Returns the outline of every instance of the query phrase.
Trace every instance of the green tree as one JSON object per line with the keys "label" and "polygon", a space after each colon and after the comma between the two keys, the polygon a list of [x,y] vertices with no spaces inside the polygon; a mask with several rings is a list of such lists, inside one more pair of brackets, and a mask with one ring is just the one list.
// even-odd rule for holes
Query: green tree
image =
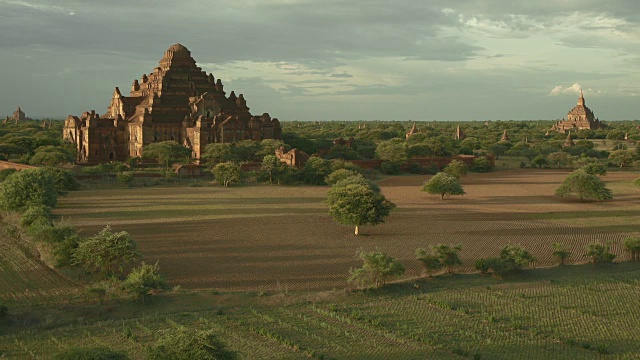
{"label": "green tree", "polygon": [[606,167],[596,158],[585,156],[584,155],[574,161],[573,164],[574,168],[581,169],[589,174],[596,175],[606,175],[607,171]]}
{"label": "green tree", "polygon": [[473,160],[473,163],[472,170],[476,172],[480,172],[482,173],[491,171],[492,167],[491,168],[491,164],[489,161],[486,157],[478,157]]}
{"label": "green tree", "polygon": [[122,268],[123,264],[131,262],[141,256],[136,250],[136,244],[129,233],[125,231],[117,232],[113,232],[108,224],[104,229],[94,236],[83,240],[79,243],[73,255],[74,263],[83,267],[92,272],[97,272],[103,275],[113,275],[117,271],[122,272]]}
{"label": "green tree", "polygon": [[259,149],[256,154],[257,159],[263,158],[268,155],[274,155],[276,150],[284,145],[286,149],[285,143],[281,140],[269,139],[263,139],[259,144]]}
{"label": "green tree", "polygon": [[443,172],[439,172],[423,184],[422,190],[430,194],[434,194],[440,195],[443,200],[445,196],[452,195],[464,195],[465,193],[457,178],[453,176]]}
{"label": "green tree", "polygon": [[610,252],[610,247],[608,244],[596,243],[592,243],[587,246],[587,252],[585,256],[589,257],[594,264],[605,263],[611,263],[616,257],[616,255]]}
{"label": "green tree", "polygon": [[57,146],[45,146],[37,149],[35,154],[29,159],[29,164],[36,166],[47,166],[52,167],[57,166],[68,163],[72,163],[74,160],[73,154],[70,154],[61,147]]}
{"label": "green tree", "polygon": [[425,271],[427,276],[431,276],[432,273],[442,268],[442,264],[438,255],[434,253],[432,248],[428,251],[423,248],[418,248],[415,253],[416,259],[421,262]]}
{"label": "green tree", "polygon": [[274,176],[277,177],[283,166],[286,166],[274,155],[267,155],[263,158],[261,166],[261,170],[265,172],[269,175],[269,183],[272,184]]}
{"label": "green tree", "polygon": [[128,275],[123,284],[123,288],[130,294],[144,303],[148,302],[154,290],[161,290],[166,288],[167,284],[163,276],[159,272],[159,266],[157,261],[154,265],[142,262],[140,266],[133,269]]}
{"label": "green tree", "polygon": [[227,143],[213,143],[206,146],[205,151],[202,155],[202,159],[206,161],[211,164],[218,164],[218,163],[235,161],[231,148],[231,144]]}
{"label": "green tree", "polygon": [[554,152],[547,155],[547,160],[552,164],[553,164],[558,168],[565,167],[570,164],[571,164],[573,157],[569,154],[565,152],[561,151],[557,151],[559,152]]}
{"label": "green tree", "polygon": [[459,256],[459,252],[463,249],[461,244],[455,245],[437,244],[434,248],[435,253],[438,257],[443,267],[447,268],[447,273],[453,273],[453,266],[459,265],[463,264]]}
{"label": "green tree", "polygon": [[162,335],[153,346],[148,349],[147,359],[152,360],[191,360],[195,359],[202,360],[232,360],[238,358],[235,353],[227,349],[225,344],[218,339],[212,330],[200,330],[179,326],[164,331]]}
{"label": "green tree", "polygon": [[341,181],[353,176],[358,177],[364,177],[359,173],[357,172],[352,170],[342,169],[338,169],[329,174],[325,179],[325,182],[329,185],[333,185]]}
{"label": "green tree", "polygon": [[457,160],[453,160],[445,167],[444,172],[458,179],[466,175],[466,166],[462,160],[456,159]]}
{"label": "green tree", "polygon": [[152,143],[144,147],[143,152],[143,159],[149,159],[154,160],[163,165],[168,169],[173,163],[181,161],[188,162],[191,157],[191,150],[181,145],[175,141],[166,141],[162,142]]}
{"label": "green tree", "polygon": [[407,160],[407,145],[404,141],[397,139],[391,139],[393,140],[384,141],[379,143],[375,151],[378,158],[387,161],[402,163]]}
{"label": "green tree", "polygon": [[636,261],[640,260],[640,238],[629,237],[624,240],[623,244],[625,249],[629,255],[632,261]]}
{"label": "green tree", "polygon": [[555,195],[562,197],[567,196],[575,193],[581,201],[588,200],[597,200],[601,201],[606,200],[611,200],[613,197],[612,193],[599,178],[582,170],[576,170],[568,175],[561,186],[556,190]]}
{"label": "green tree", "polygon": [[239,165],[233,163],[227,162],[229,163],[220,163],[214,166],[212,172],[220,185],[227,187],[232,184],[241,182],[242,178],[241,170]]}
{"label": "green tree", "polygon": [[609,161],[620,168],[627,166],[634,160],[635,154],[633,150],[628,149],[624,150],[620,150],[612,151],[609,155]]}
{"label": "green tree", "polygon": [[563,245],[558,243],[556,243],[552,244],[553,247],[553,251],[552,255],[558,259],[560,267],[561,266],[565,265],[565,263],[566,259],[572,254]]}
{"label": "green tree", "polygon": [[368,252],[360,251],[357,257],[363,261],[363,266],[360,268],[350,270],[350,277],[347,281],[357,283],[359,286],[364,287],[371,285],[375,288],[379,288],[385,284],[390,278],[402,276],[406,270],[400,261],[382,252]]}
{"label": "green tree", "polygon": [[548,164],[548,162],[547,158],[541,155],[538,155],[531,161],[532,165],[539,167],[537,168],[542,168],[543,166]]}
{"label": "green tree", "polygon": [[48,172],[44,169],[26,169],[14,173],[9,176],[0,185],[0,205],[4,210],[21,212],[32,206],[39,206],[43,205],[52,208],[56,206],[58,198],[58,193],[56,189],[54,180]]}
{"label": "green tree", "polygon": [[355,236],[359,235],[359,227],[365,225],[375,225],[383,223],[386,216],[388,216],[395,205],[384,197],[380,192],[379,188],[362,177],[351,177],[340,181],[332,186],[328,194],[329,213],[338,223],[342,224],[355,226]]}
{"label": "green tree", "polygon": [[301,170],[300,176],[302,180],[305,184],[314,185],[325,185],[325,179],[331,172],[331,162],[316,156],[311,156],[307,161]]}
{"label": "green tree", "polygon": [[485,259],[479,259],[476,263],[476,269],[477,269],[484,273],[488,272],[489,270],[493,270],[495,277],[506,277],[522,270],[523,267],[536,260],[530,253],[520,246],[512,245],[506,245],[503,249],[498,257]]}

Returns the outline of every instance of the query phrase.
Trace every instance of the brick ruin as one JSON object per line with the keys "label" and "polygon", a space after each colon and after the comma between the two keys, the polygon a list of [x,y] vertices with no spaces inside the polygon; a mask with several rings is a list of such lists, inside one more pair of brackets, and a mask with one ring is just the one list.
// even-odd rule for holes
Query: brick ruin
{"label": "brick ruin", "polygon": [[252,115],[242,94],[236,95],[233,91],[227,96],[221,81],[198,67],[189,50],[181,44],[175,44],[166,51],[158,66],[149,74],[143,74],[140,80],[134,80],[129,96],[124,96],[116,86],[106,114],[100,116],[94,111],[84,113],[79,117],[68,115],[64,127],[64,139],[77,145],[79,163],[100,163],[142,156],[144,146],[152,143],[172,140],[190,148],[194,159],[200,159],[207,145],[213,143],[230,143],[245,140],[281,139],[281,128],[278,119],[270,117],[268,113],[257,116]]}

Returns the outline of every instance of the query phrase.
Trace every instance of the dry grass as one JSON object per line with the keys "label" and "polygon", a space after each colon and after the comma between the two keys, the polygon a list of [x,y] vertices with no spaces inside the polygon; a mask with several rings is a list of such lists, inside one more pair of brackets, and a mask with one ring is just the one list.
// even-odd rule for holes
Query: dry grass
{"label": "dry grass", "polygon": [[471,271],[474,261],[480,257],[493,256],[507,243],[522,244],[537,257],[539,266],[552,265],[551,243],[565,243],[574,253],[569,261],[582,262],[585,244],[596,241],[612,241],[616,253],[623,254],[618,244],[628,233],[640,233],[640,191],[630,184],[639,175],[632,173],[612,173],[605,178],[613,190],[616,200],[603,203],[586,203],[556,198],[552,194],[568,172],[553,170],[521,170],[486,174],[471,174],[462,180],[467,195],[441,201],[439,197],[420,192],[419,187],[429,176],[407,176],[388,178],[380,182],[383,193],[398,206],[384,225],[363,228],[364,236],[354,237],[352,228],[338,225],[327,215],[326,187],[282,187],[270,186],[178,188],[153,188],[72,192],[61,200],[57,213],[82,229],[84,235],[89,235],[109,223],[116,229],[130,231],[148,261],[160,260],[161,269],[172,284],[193,288],[299,290],[344,287],[349,268],[359,266],[355,256],[358,249],[384,251],[403,260],[410,275],[419,276],[420,269],[413,255],[416,248],[439,243],[463,243],[461,271]]}

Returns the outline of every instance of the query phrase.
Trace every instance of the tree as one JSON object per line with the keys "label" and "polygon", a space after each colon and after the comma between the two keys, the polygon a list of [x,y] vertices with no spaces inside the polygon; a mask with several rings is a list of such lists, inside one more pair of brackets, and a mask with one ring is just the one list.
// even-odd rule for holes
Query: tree
{"label": "tree", "polygon": [[625,249],[628,253],[632,261],[636,261],[640,260],[640,238],[629,237],[624,240],[623,244]]}
{"label": "tree", "polygon": [[597,200],[601,201],[606,200],[610,200],[613,198],[612,193],[599,178],[582,170],[576,170],[568,175],[561,186],[556,190],[555,195],[562,197],[575,193],[581,201],[588,200]]}
{"label": "tree", "polygon": [[350,269],[350,275],[349,282],[354,282],[363,287],[373,284],[374,288],[378,288],[385,284],[388,279],[394,277],[398,277],[404,274],[405,269],[401,262],[390,256],[381,252],[370,252],[368,253],[360,251],[357,257],[363,261],[363,267],[356,269]]}
{"label": "tree", "polygon": [[144,147],[142,158],[154,160],[163,165],[168,169],[173,163],[180,161],[189,161],[191,156],[191,150],[181,145],[175,141],[166,141],[162,142],[152,143]]}
{"label": "tree", "polygon": [[611,263],[616,257],[616,255],[610,252],[610,247],[608,244],[596,243],[592,243],[587,246],[587,253],[584,255],[591,258],[592,263],[596,264],[605,263]]}
{"label": "tree", "polygon": [[493,258],[481,259],[478,260],[475,265],[477,269],[484,273],[488,272],[489,270],[493,270],[495,277],[505,277],[520,271],[526,265],[536,260],[530,253],[520,246],[510,245],[506,245],[503,249],[498,257]]}
{"label": "tree", "polygon": [[214,166],[212,172],[220,185],[227,187],[232,184],[241,182],[242,177],[241,170],[239,165],[232,163],[229,162],[225,163],[220,163]]}
{"label": "tree", "polygon": [[445,196],[452,195],[464,195],[465,193],[457,178],[453,176],[443,172],[439,172],[423,184],[422,190],[430,194],[436,194],[440,195],[443,200]]}
{"label": "tree", "polygon": [[211,164],[218,164],[218,163],[234,161],[234,158],[231,149],[231,144],[227,143],[213,143],[206,146],[205,151],[202,155],[202,158]]}
{"label": "tree", "polygon": [[279,172],[283,165],[281,161],[274,155],[266,155],[263,159],[261,166],[261,170],[269,174],[269,183],[272,184],[274,176],[277,176]]}
{"label": "tree", "polygon": [[491,171],[491,165],[489,161],[486,157],[478,157],[473,160],[473,164],[472,169],[473,171],[483,173]]}
{"label": "tree", "polygon": [[466,166],[462,160],[456,159],[457,160],[453,160],[445,167],[444,172],[458,179],[462,178],[461,177],[466,175]]}
{"label": "tree", "polygon": [[338,169],[329,174],[325,179],[325,182],[329,185],[333,185],[341,181],[353,176],[358,177],[363,177],[361,174],[355,171],[346,169]]}
{"label": "tree", "polygon": [[349,177],[333,185],[328,194],[329,213],[339,224],[351,225],[355,226],[355,236],[359,235],[359,226],[366,225],[375,225],[383,223],[386,216],[388,216],[395,205],[384,197],[380,192],[379,188],[362,177]]}
{"label": "tree", "polygon": [[607,171],[606,167],[596,158],[585,156],[581,156],[580,158],[576,159],[573,163],[574,168],[581,169],[589,174],[596,175],[606,175]]}
{"label": "tree", "polygon": [[29,164],[36,166],[49,166],[51,167],[73,162],[74,158],[60,147],[48,146],[39,148],[35,154],[29,159]]}
{"label": "tree", "polygon": [[378,144],[375,152],[378,158],[386,161],[397,162],[401,163],[407,160],[407,145],[404,141],[397,139],[391,139],[393,140],[384,141]]}
{"label": "tree", "polygon": [[415,253],[416,259],[421,262],[426,273],[429,277],[433,272],[442,268],[442,264],[439,256],[434,253],[432,248],[429,252],[423,248],[418,248]]}
{"label": "tree", "polygon": [[628,149],[624,150],[620,150],[612,151],[609,156],[609,161],[620,168],[628,165],[635,159],[635,154],[633,150]]}
{"label": "tree", "polygon": [[92,272],[97,272],[103,275],[113,275],[118,269],[121,273],[123,264],[131,262],[141,256],[136,250],[136,244],[128,232],[124,231],[114,233],[108,224],[104,229],[94,236],[83,240],[79,243],[73,255],[74,263],[82,266]]}
{"label": "tree", "polygon": [[[259,144],[259,149],[255,155],[259,158],[263,158],[268,155],[274,155],[276,150],[281,147],[286,145],[282,140],[268,139],[263,139]],[[291,149],[286,149],[289,150]]]}
{"label": "tree", "polygon": [[438,244],[430,248],[429,252],[421,247],[416,250],[416,258],[421,262],[427,271],[427,273],[445,267],[448,274],[453,272],[453,266],[459,265],[463,264],[459,257],[459,253],[462,249],[462,245],[454,245]]}
{"label": "tree", "polygon": [[434,248],[435,252],[440,260],[441,264],[447,269],[447,273],[453,273],[452,267],[457,265],[461,265],[463,263],[459,257],[459,253],[462,249],[462,244],[455,245],[437,244]]}
{"label": "tree", "polygon": [[301,173],[300,173],[302,181],[306,184],[315,185],[325,185],[324,179],[331,173],[331,162],[316,156],[311,156],[307,161],[301,170]]}
{"label": "tree", "polygon": [[181,326],[178,326],[173,328],[166,330],[153,346],[148,349],[147,359],[154,360],[190,360],[194,359],[205,360],[229,360],[236,359],[237,355],[233,352],[227,349],[225,344],[218,339],[212,330],[198,330]]}
{"label": "tree", "polygon": [[52,208],[56,206],[58,198],[58,193],[56,189],[54,180],[48,172],[44,169],[26,169],[14,173],[9,176],[0,185],[0,205],[4,210],[21,212],[30,207],[43,205]]}
{"label": "tree", "polygon": [[554,243],[555,244],[552,244],[553,248],[553,252],[552,255],[557,258],[558,258],[559,262],[560,267],[561,266],[565,265],[566,260],[571,254],[563,245],[558,243]]}
{"label": "tree", "polygon": [[547,155],[547,160],[558,168],[564,167],[570,164],[571,164],[573,157],[569,154],[565,152],[561,151],[557,151],[559,152],[554,152]]}
{"label": "tree", "polygon": [[531,162],[531,163],[539,168],[542,168],[543,166],[548,164],[547,158],[541,155],[537,155]]}
{"label": "tree", "polygon": [[142,262],[140,266],[133,269],[128,275],[123,284],[123,288],[137,299],[140,299],[143,303],[147,303],[151,295],[153,290],[159,290],[167,288],[167,284],[163,276],[159,272],[159,266],[157,261],[154,265]]}

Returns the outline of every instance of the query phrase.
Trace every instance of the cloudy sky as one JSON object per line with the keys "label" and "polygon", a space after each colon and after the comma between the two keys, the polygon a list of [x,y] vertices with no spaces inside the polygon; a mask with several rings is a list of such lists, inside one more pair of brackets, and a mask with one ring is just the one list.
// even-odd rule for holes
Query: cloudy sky
{"label": "cloudy sky", "polygon": [[104,114],[115,86],[128,93],[133,79],[152,71],[169,45],[180,42],[190,49],[199,66],[223,80],[226,89],[245,94],[253,113],[267,112],[283,120],[417,120],[560,119],[575,105],[580,87],[584,90],[587,103],[602,120],[640,119],[640,3],[636,0],[545,0],[525,1],[503,0],[344,0],[0,0],[0,115],[10,114],[18,104],[32,117],[73,115],[92,109]]}

